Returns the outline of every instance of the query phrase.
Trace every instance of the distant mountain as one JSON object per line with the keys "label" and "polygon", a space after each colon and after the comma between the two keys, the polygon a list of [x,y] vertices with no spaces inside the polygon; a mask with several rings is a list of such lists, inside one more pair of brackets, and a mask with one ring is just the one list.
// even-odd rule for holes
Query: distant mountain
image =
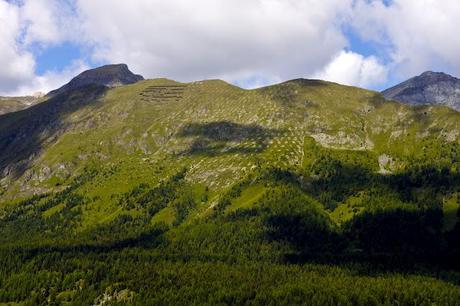
{"label": "distant mountain", "polygon": [[144,79],[142,75],[137,75],[131,72],[126,64],[115,64],[111,65],[107,65],[97,68],[85,71],[74,78],[68,83],[60,88],[52,91],[47,94],[48,97],[57,95],[61,93],[80,88],[90,84],[101,85],[108,87],[115,87],[123,85],[132,84]]}
{"label": "distant mountain", "polygon": [[413,105],[441,105],[450,107],[460,111],[460,79],[441,72],[435,72],[427,71],[420,75],[383,91],[382,93],[386,98]]}
{"label": "distant mountain", "polygon": [[42,100],[40,96],[35,96],[13,97],[0,97],[0,115],[7,114],[7,113],[19,111],[34,105]]}

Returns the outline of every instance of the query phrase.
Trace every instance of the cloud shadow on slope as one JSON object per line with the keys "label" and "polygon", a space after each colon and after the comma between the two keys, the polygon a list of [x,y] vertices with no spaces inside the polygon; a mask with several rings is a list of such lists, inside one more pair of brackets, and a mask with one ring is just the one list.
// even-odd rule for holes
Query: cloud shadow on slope
{"label": "cloud shadow on slope", "polygon": [[200,123],[190,123],[181,128],[177,135],[179,138],[192,138],[193,140],[188,149],[180,153],[184,155],[199,155],[212,156],[226,154],[233,154],[237,153],[244,154],[259,153],[266,149],[270,140],[280,134],[281,130],[266,128],[256,124],[240,124],[229,121],[216,121],[218,122]]}

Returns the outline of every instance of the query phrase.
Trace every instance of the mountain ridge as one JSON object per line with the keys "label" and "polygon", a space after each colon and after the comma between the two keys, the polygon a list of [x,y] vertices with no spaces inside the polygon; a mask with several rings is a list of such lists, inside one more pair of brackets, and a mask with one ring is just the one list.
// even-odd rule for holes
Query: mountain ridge
{"label": "mountain ridge", "polygon": [[438,105],[447,106],[459,111],[460,111],[460,79],[457,78],[442,72],[438,72],[426,71],[420,75],[412,78],[399,84],[385,90],[381,92],[386,98],[413,105]]}
{"label": "mountain ridge", "polygon": [[77,89],[90,84],[101,85],[108,87],[115,87],[123,85],[133,84],[139,81],[144,80],[143,76],[132,73],[126,64],[109,64],[111,65],[106,65],[92,69],[87,70],[79,74],[66,84],[59,88],[51,91],[47,95],[47,97],[52,97],[69,90]]}
{"label": "mountain ridge", "polygon": [[30,108],[0,116],[0,303],[100,305],[109,302],[140,305],[159,304],[189,305],[191,300],[198,304],[306,304],[330,305],[355,303],[359,305],[388,304],[424,304],[455,305],[460,297],[459,249],[460,131],[460,113],[446,107],[427,105],[415,107],[386,99],[380,93],[324,81],[299,79],[248,91],[217,79],[185,83],[164,79],[152,79],[115,87],[93,84],[65,90]]}
{"label": "mountain ridge", "polygon": [[[1,164],[3,170],[11,174],[16,172],[9,157],[17,161],[20,156],[29,164],[28,148],[36,147],[24,139],[40,139],[39,143],[53,143],[60,138],[62,134],[89,133],[94,135],[88,138],[99,137],[87,127],[95,127],[104,122],[108,129],[111,125],[102,118],[111,117],[122,124],[131,116],[143,118],[145,114],[140,114],[134,109],[143,109],[158,121],[158,115],[168,109],[177,114],[184,113],[179,121],[165,121],[164,127],[169,126],[170,131],[165,135],[154,136],[154,143],[162,143],[161,137],[172,140],[176,139],[163,154],[169,154],[174,151],[187,152],[192,149],[217,153],[221,150],[225,150],[225,142],[222,148],[211,145],[215,140],[206,134],[190,143],[186,141],[193,133],[177,130],[192,119],[192,129],[208,129],[221,128],[235,134],[235,139],[229,138],[229,143],[241,141],[250,141],[252,125],[258,126],[255,133],[272,135],[275,130],[289,130],[288,126],[296,122],[297,127],[306,126],[297,132],[292,132],[296,137],[311,136],[321,145],[333,148],[359,150],[372,150],[377,146],[375,133],[380,133],[375,124],[385,126],[392,122],[398,122],[386,116],[388,111],[400,113],[408,125],[414,124],[414,118],[424,118],[433,124],[440,125],[435,118],[429,118],[445,112],[447,117],[443,123],[455,128],[453,119],[447,118],[454,115],[439,109],[428,108],[415,110],[385,101],[378,93],[318,80],[297,79],[270,86],[248,91],[219,80],[212,80],[187,83],[181,83],[165,79],[153,79],[126,86],[104,90],[96,85],[64,92],[33,108],[0,119],[1,132],[0,143],[2,151],[11,153],[2,157]],[[131,150],[137,147],[142,151],[150,152],[152,144],[136,137],[126,141],[133,144]],[[458,138],[458,131],[454,130],[442,134],[450,141]],[[269,144],[258,140],[254,143],[263,150]],[[129,122],[129,129],[137,130],[141,127],[135,122]],[[242,102],[253,98],[254,106],[245,111],[249,106]],[[363,130],[362,124],[356,117],[368,118]],[[419,122],[420,128],[425,129],[429,127],[428,123]],[[383,122],[378,113],[382,114],[390,122]],[[124,104],[123,109],[115,112],[111,108],[117,108]],[[108,105],[105,101],[112,101],[114,96],[121,95]],[[32,156],[38,157],[41,150],[37,150]],[[144,130],[153,129],[145,124]],[[185,104],[189,103],[187,108],[181,111]],[[99,131],[103,136],[108,131]],[[203,125],[208,117],[208,125]],[[53,176],[53,170],[47,176]],[[166,119],[171,116],[165,113]],[[128,129],[127,125],[120,130]],[[427,132],[419,131],[420,135]],[[358,98],[352,99],[355,94]],[[52,164],[49,169],[55,168]],[[142,122],[150,120],[145,118]]]}
{"label": "mountain ridge", "polygon": [[20,96],[16,97],[0,97],[0,115],[6,114],[12,112],[14,112],[25,109],[38,103],[39,103],[44,100],[44,98],[40,96]]}

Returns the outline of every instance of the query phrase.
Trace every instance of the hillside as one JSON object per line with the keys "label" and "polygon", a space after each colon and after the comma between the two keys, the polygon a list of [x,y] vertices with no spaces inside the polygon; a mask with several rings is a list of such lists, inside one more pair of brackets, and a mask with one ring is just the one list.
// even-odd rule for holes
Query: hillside
{"label": "hillside", "polygon": [[0,115],[21,110],[22,110],[31,106],[38,103],[44,99],[39,98],[41,97],[25,96],[27,97],[0,97]]}
{"label": "hillside", "polygon": [[[2,152],[0,168],[6,176],[2,179],[8,186],[6,195],[18,195],[18,190],[27,194],[34,190],[34,185],[43,191],[54,190],[48,181],[62,176],[60,183],[65,184],[68,173],[76,173],[92,161],[117,164],[131,160],[142,168],[150,164],[173,160],[180,167],[189,167],[189,180],[205,184],[214,189],[225,189],[256,167],[301,167],[306,161],[305,146],[309,139],[326,148],[373,153],[377,171],[390,173],[409,167],[407,159],[416,158],[427,142],[455,144],[460,134],[458,113],[447,109],[430,107],[414,108],[387,102],[377,93],[321,81],[295,80],[278,85],[249,91],[238,88],[217,80],[183,84],[163,79],[156,79],[109,90],[95,85],[61,95],[19,113],[3,116],[0,121],[0,148]],[[382,165],[384,158],[392,161]]]}
{"label": "hillside", "polygon": [[386,98],[395,100],[413,105],[436,105],[447,106],[460,111],[460,81],[459,79],[444,73],[427,71],[420,75],[410,79],[402,83],[383,91],[382,93]]}
{"label": "hillside", "polygon": [[112,88],[100,84],[88,84],[50,95],[47,101],[18,112],[0,116],[0,262],[10,262],[0,268],[0,302],[27,301],[53,301],[79,304],[98,303],[107,298],[126,303],[187,304],[192,299],[198,304],[276,303],[332,305],[351,300],[358,304],[406,304],[416,300],[423,304],[454,305],[460,298],[458,266],[454,260],[459,253],[458,193],[460,189],[460,113],[446,107],[424,106],[415,107],[388,101],[379,93],[317,80],[298,79],[259,89],[245,90],[218,80],[181,83],[165,79],[152,79]]}

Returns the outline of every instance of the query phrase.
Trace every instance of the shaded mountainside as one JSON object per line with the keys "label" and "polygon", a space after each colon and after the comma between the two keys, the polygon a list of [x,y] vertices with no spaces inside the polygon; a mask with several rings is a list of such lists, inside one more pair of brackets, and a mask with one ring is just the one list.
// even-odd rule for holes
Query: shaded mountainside
{"label": "shaded mountainside", "polygon": [[420,75],[395,86],[384,91],[382,93],[386,98],[414,105],[438,105],[447,106],[460,111],[460,79],[456,78],[444,73],[427,71]]}
{"label": "shaded mountainside", "polygon": [[52,91],[47,94],[48,97],[52,97],[67,91],[77,89],[91,84],[100,85],[108,87],[113,87],[135,83],[144,79],[141,75],[136,75],[131,72],[126,64],[114,64],[112,65],[107,65],[97,68],[85,71],[74,78],[70,82],[58,89]]}
{"label": "shaded mountainside", "polygon": [[6,114],[0,117],[0,151],[5,153],[0,155],[0,168],[4,175],[16,178],[22,174],[29,166],[34,157],[42,151],[47,143],[51,143],[68,130],[72,128],[63,118],[88,105],[88,103],[95,104],[95,100],[107,90],[107,87],[96,85],[87,85],[87,86],[55,96],[43,102],[21,111],[14,113]]}
{"label": "shaded mountainside", "polygon": [[322,81],[300,79],[253,90],[245,90],[218,80],[183,83],[165,79],[153,79],[113,88],[93,84],[64,92],[25,110],[0,116],[0,302],[99,304],[108,301],[131,304],[189,304],[191,300],[198,304],[301,304],[330,305],[345,304],[368,305],[409,303],[455,305],[460,298],[459,250],[460,134],[460,114],[450,108],[430,106],[411,106],[385,100],[379,93]]}

